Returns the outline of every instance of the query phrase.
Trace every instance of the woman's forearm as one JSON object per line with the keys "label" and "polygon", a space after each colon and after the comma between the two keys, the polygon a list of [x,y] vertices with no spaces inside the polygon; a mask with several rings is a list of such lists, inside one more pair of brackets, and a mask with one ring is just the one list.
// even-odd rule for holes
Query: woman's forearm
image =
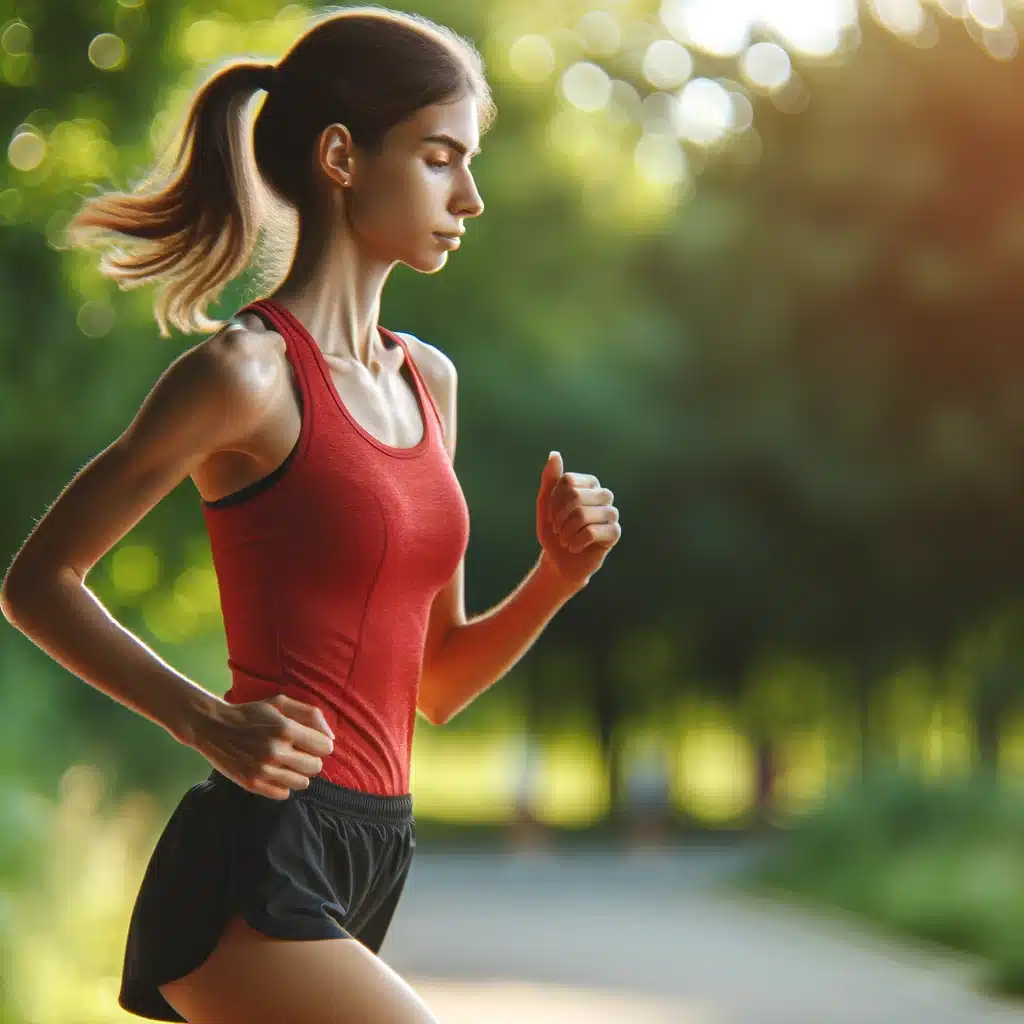
{"label": "woman's forearm", "polygon": [[161,726],[178,741],[191,746],[196,721],[225,702],[179,673],[112,617],[74,572],[66,571],[45,581],[35,579],[16,594],[6,593],[2,611],[9,621],[57,662],[100,691]]}
{"label": "woman's forearm", "polygon": [[437,725],[447,721],[508,672],[530,648],[552,617],[578,591],[566,584],[542,557],[515,590],[496,606],[453,629],[421,677],[419,704]]}

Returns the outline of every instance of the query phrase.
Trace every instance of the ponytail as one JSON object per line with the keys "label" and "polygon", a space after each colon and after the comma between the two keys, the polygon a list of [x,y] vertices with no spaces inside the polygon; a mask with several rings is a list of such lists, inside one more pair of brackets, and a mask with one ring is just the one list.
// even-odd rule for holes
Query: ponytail
{"label": "ponytail", "polygon": [[[320,220],[311,157],[317,139],[327,124],[345,122],[356,145],[374,152],[389,130],[423,107],[471,94],[477,102],[484,131],[496,112],[479,53],[468,40],[426,18],[373,6],[332,11],[317,17],[276,65],[233,60],[208,79],[193,100],[173,166],[154,191],[147,190],[153,175],[128,194],[113,192],[90,198],[69,224],[68,239],[73,246],[85,244],[84,234],[95,229],[140,242],[131,252],[116,248],[100,260],[100,271],[126,289],[155,281],[162,286],[154,304],[161,336],[169,336],[168,324],[185,333],[217,330],[223,325],[206,317],[205,308],[251,260],[263,230],[275,253],[264,252],[262,281],[269,283],[297,225]],[[250,126],[246,106],[260,88],[270,93]]]}
{"label": "ponytail", "polygon": [[202,86],[189,110],[177,153],[166,179],[153,191],[146,191],[153,174],[129,193],[112,192],[88,199],[69,224],[68,237],[72,245],[85,245],[91,231],[109,232],[143,243],[129,251],[116,248],[100,260],[100,271],[126,289],[157,281],[161,286],[154,306],[161,337],[169,336],[168,324],[185,333],[217,331],[222,324],[206,317],[206,308],[234,276],[244,269],[253,254],[266,211],[265,195],[249,154],[251,132],[246,110],[253,93],[271,84],[274,65],[236,62],[221,69]]}

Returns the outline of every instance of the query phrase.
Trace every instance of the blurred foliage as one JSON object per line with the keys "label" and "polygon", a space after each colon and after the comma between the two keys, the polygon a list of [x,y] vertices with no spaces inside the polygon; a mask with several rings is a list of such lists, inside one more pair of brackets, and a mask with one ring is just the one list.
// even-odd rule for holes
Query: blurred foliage
{"label": "blurred foliage", "polygon": [[[626,534],[597,580],[565,608],[517,670],[449,727],[453,735],[485,728],[594,736],[607,779],[583,787],[588,808],[614,811],[627,787],[638,734],[659,734],[671,761],[689,722],[710,721],[670,770],[677,802],[745,816],[755,784],[736,775],[782,756],[782,798],[800,808],[880,752],[893,751],[931,772],[984,764],[1016,769],[1024,712],[1018,662],[1024,530],[1018,518],[1023,382],[1015,286],[1024,262],[1024,214],[1015,168],[1022,118],[1015,4],[768,3],[758,24],[743,3],[428,0],[414,7],[479,42],[501,112],[474,166],[488,207],[443,275],[425,277],[398,268],[384,298],[383,322],[443,347],[461,369],[458,469],[474,517],[466,576],[470,613],[499,601],[534,560],[533,497],[547,451],[560,448],[569,469],[591,471],[615,491]],[[65,250],[61,228],[86,193],[137,183],[167,146],[200,79],[220,58],[244,53],[276,58],[301,30],[307,8],[258,0],[72,2],[8,1],[0,5],[0,107],[11,139],[0,180],[5,276],[0,282],[0,463],[8,486],[0,518],[0,549],[12,554],[68,477],[124,429],[155,378],[191,338],[156,336],[148,291],[119,292],[97,273],[95,255]],[[145,787],[171,798],[204,764],[44,658],[11,630],[0,643],[5,715],[2,770],[52,792],[67,763],[99,764],[118,787]],[[194,487],[186,480],[96,566],[88,581],[113,614],[200,683],[222,692],[229,683],[215,581]],[[227,289],[217,309],[226,315],[260,292],[251,272]],[[594,761],[588,739],[572,757],[590,774]]]}
{"label": "blurred foliage", "polygon": [[[520,666],[441,733],[418,723],[416,796],[438,821],[503,820],[524,808],[539,821],[583,827],[616,811],[644,774],[663,764],[674,811],[686,820],[739,828],[802,814],[861,770],[866,784],[802,827],[776,880],[924,935],[985,954],[1011,989],[1024,974],[1019,800],[984,780],[1024,775],[1021,643],[1024,565],[1024,363],[1017,284],[1024,266],[1024,203],[1018,173],[1024,113],[1016,2],[648,0],[424,0],[413,7],[476,40],[487,62],[500,113],[473,167],[488,207],[443,275],[424,277],[398,267],[384,297],[383,322],[442,347],[460,368],[459,472],[473,516],[466,580],[470,614],[499,601],[534,561],[534,493],[549,449],[614,489],[625,535],[598,578],[562,611]],[[201,77],[223,56],[278,57],[301,30],[308,8],[262,0],[0,0],[0,113],[10,141],[0,175],[0,473],[0,551],[8,560],[68,478],[124,429],[160,371],[194,338],[158,338],[147,291],[120,292],[97,273],[95,255],[66,250],[61,230],[84,194],[137,184],[165,150]],[[43,910],[77,906],[44,873],[45,817],[34,793],[90,792],[90,764],[116,797],[143,789],[170,803],[207,768],[201,758],[54,665],[13,629],[0,634],[0,957],[25,924],[9,894],[39,890]],[[194,486],[186,480],[97,565],[87,582],[115,616],[184,672],[219,693],[229,685],[215,579]],[[63,993],[76,1008],[109,1004],[114,959],[81,961],[71,935],[122,933],[124,907],[105,881],[84,922],[44,922],[20,955],[30,978],[54,955],[77,972]],[[931,786],[871,781],[875,762],[920,775],[979,779]],[[226,316],[261,292],[252,272],[228,287],[215,311]],[[113,826],[108,851],[137,841]],[[69,1020],[59,1005],[38,1012]]]}
{"label": "blurred foliage", "polygon": [[985,982],[1000,991],[1024,995],[1024,880],[1019,869],[1020,851],[1024,845],[1024,803],[1020,787],[999,786],[991,776],[929,784],[909,775],[888,774],[833,797],[821,810],[799,822],[786,838],[782,851],[762,865],[754,875],[755,883],[855,912],[896,932],[907,933],[985,958]]}

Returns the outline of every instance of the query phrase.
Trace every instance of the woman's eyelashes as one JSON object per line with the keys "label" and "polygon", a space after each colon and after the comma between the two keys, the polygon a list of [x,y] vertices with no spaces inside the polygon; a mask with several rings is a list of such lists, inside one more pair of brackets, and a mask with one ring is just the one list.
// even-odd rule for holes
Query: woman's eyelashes
{"label": "woman's eyelashes", "polygon": [[[435,159],[426,159],[425,162],[427,166],[433,170],[438,170],[448,168],[455,166],[451,160],[447,160],[439,161]],[[469,161],[467,161],[465,165],[467,170],[471,170]]]}

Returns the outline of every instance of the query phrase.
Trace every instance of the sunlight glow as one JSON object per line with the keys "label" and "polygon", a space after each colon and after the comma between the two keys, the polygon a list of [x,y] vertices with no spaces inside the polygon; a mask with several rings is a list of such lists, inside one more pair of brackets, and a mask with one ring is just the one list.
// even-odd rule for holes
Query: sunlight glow
{"label": "sunlight glow", "polygon": [[857,24],[857,0],[717,0],[664,0],[660,12],[661,20],[670,33],[680,41],[717,56],[734,56],[750,44],[752,32],[757,28],[776,34],[790,46],[808,56],[828,57],[839,49],[845,32]]}
{"label": "sunlight glow", "polygon": [[738,53],[748,44],[756,13],[756,7],[753,0],[738,0],[732,3],[723,3],[719,0],[665,0],[661,7],[660,16],[665,27],[680,41],[694,46],[714,56],[732,56]]}
{"label": "sunlight glow", "polygon": [[717,82],[706,78],[697,78],[686,85],[679,94],[674,116],[674,127],[679,137],[700,145],[713,145],[726,136],[734,125],[734,108],[729,92]]}
{"label": "sunlight glow", "polygon": [[1000,29],[1006,20],[1006,12],[1002,0],[968,0],[968,10],[970,15],[979,26],[985,29]]}
{"label": "sunlight glow", "polygon": [[895,34],[912,37],[918,35],[926,26],[926,16],[920,0],[871,0],[870,7],[873,15],[881,24]]}
{"label": "sunlight glow", "polygon": [[840,47],[844,33],[858,22],[857,0],[763,0],[761,22],[764,27],[774,31],[793,48],[807,56],[824,57],[834,54]]}

